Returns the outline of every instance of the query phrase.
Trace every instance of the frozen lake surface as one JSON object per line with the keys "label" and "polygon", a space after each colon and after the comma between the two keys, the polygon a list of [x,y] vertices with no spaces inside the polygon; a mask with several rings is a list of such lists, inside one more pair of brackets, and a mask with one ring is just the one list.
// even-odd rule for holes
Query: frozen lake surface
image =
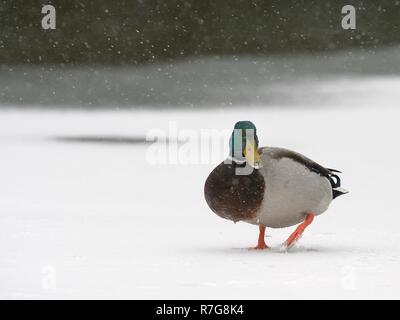
{"label": "frozen lake surface", "polygon": [[[396,100],[399,90],[390,91],[392,95],[381,95],[381,90],[400,85],[397,78],[377,79],[372,89],[362,90],[362,98],[354,94],[339,108],[285,108],[239,107],[232,110],[174,111],[109,111],[95,112],[73,111],[0,111],[0,298],[155,298],[266,299],[289,298],[400,298],[400,247],[398,191],[400,152],[399,108]],[[243,119],[253,120],[257,125],[261,145],[281,146],[296,150],[324,165],[342,170],[342,183],[351,193],[335,200],[327,213],[315,219],[296,247],[285,253],[279,252],[279,244],[284,241],[294,228],[267,231],[267,242],[273,248],[265,251],[248,251],[247,247],[256,245],[257,227],[242,223],[234,224],[213,215],[203,199],[203,183],[215,164],[152,165],[145,159],[149,144],[141,143],[150,128],[167,129],[169,121],[174,120],[180,129],[218,128],[230,130],[234,122]],[[124,144],[112,139],[95,141],[83,137],[125,137]],[[363,87],[362,83],[354,82],[356,88]]]}
{"label": "frozen lake surface", "polygon": [[21,108],[30,108],[34,105],[45,106],[56,109],[60,106],[68,106],[78,109],[83,108],[141,108],[158,110],[168,108],[199,108],[203,107],[275,105],[284,108],[290,106],[336,107],[350,104],[363,106],[367,103],[379,107],[383,101],[395,103],[400,100],[400,46],[385,48],[305,54],[261,56],[215,57],[198,57],[163,63],[155,63],[139,66],[69,66],[64,68],[50,65],[37,66],[31,65],[10,66],[0,65],[0,105],[17,106]]}

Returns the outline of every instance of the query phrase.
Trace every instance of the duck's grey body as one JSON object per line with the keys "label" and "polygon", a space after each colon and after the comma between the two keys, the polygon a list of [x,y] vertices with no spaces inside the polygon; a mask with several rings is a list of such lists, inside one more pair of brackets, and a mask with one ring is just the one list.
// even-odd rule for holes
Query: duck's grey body
{"label": "duck's grey body", "polygon": [[245,221],[250,223],[263,225],[274,228],[281,228],[295,225],[303,221],[307,213],[312,213],[315,215],[319,215],[326,211],[333,199],[333,195],[332,184],[324,174],[330,174],[329,169],[324,168],[311,160],[295,152],[280,148],[265,147],[259,150],[263,166],[259,169],[259,173],[264,177],[265,185],[263,202],[255,217]]}
{"label": "duck's grey body", "polygon": [[235,222],[244,221],[253,224],[275,228],[284,228],[303,222],[307,214],[319,215],[326,211],[333,199],[348,192],[340,187],[340,178],[335,174],[338,170],[328,169],[296,152],[281,148],[265,147],[258,150],[261,160],[262,166],[253,170],[250,175],[239,175],[235,173],[238,166],[243,166],[243,163],[233,159],[233,164],[222,163],[213,170],[208,177],[205,184],[205,198],[209,206],[217,215]]}

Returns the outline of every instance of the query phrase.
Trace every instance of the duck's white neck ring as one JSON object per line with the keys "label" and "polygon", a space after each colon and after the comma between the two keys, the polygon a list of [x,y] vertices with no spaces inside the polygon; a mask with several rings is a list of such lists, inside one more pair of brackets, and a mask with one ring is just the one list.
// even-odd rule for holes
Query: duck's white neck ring
{"label": "duck's white neck ring", "polygon": [[[246,159],[242,160],[240,160],[234,157],[230,156],[227,156],[229,157],[225,160],[230,162],[226,162],[227,164],[234,163],[241,165],[245,163],[247,163]],[[259,169],[263,166],[258,164],[256,165],[251,165],[252,167],[256,169]]]}
{"label": "duck's white neck ring", "polygon": [[226,160],[237,163],[238,164],[243,164],[247,161],[244,159],[245,160],[240,160],[234,157],[230,156],[228,156],[228,158]]}

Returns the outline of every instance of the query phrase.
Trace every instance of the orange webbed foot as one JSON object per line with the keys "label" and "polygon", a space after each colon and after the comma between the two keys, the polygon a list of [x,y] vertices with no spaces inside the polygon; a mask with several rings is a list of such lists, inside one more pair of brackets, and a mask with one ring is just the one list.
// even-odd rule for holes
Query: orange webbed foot
{"label": "orange webbed foot", "polygon": [[307,226],[309,226],[312,222],[314,218],[314,214],[312,213],[308,213],[303,223],[300,224],[296,229],[283,244],[282,247],[283,250],[287,250],[294,246],[301,237],[303,233]]}
{"label": "orange webbed foot", "polygon": [[260,225],[259,228],[259,233],[258,242],[256,247],[248,248],[251,250],[262,250],[270,248],[266,245],[264,238],[265,238],[265,231],[266,227],[262,225]]}

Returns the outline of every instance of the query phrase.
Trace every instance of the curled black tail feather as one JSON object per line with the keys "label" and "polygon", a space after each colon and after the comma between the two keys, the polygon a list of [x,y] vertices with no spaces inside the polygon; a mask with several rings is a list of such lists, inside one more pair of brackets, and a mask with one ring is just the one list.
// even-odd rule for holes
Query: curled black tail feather
{"label": "curled black tail feather", "polygon": [[[347,191],[342,188],[341,187],[341,181],[339,176],[335,174],[331,173],[327,178],[328,178],[331,184],[332,188],[332,198],[334,199],[341,195],[348,193],[348,191]],[[333,170],[330,171],[337,172],[338,172],[337,170],[333,171]]]}
{"label": "curled black tail feather", "polygon": [[339,188],[341,187],[341,181],[339,176],[335,174],[331,174],[328,178],[332,186],[332,189]]}

